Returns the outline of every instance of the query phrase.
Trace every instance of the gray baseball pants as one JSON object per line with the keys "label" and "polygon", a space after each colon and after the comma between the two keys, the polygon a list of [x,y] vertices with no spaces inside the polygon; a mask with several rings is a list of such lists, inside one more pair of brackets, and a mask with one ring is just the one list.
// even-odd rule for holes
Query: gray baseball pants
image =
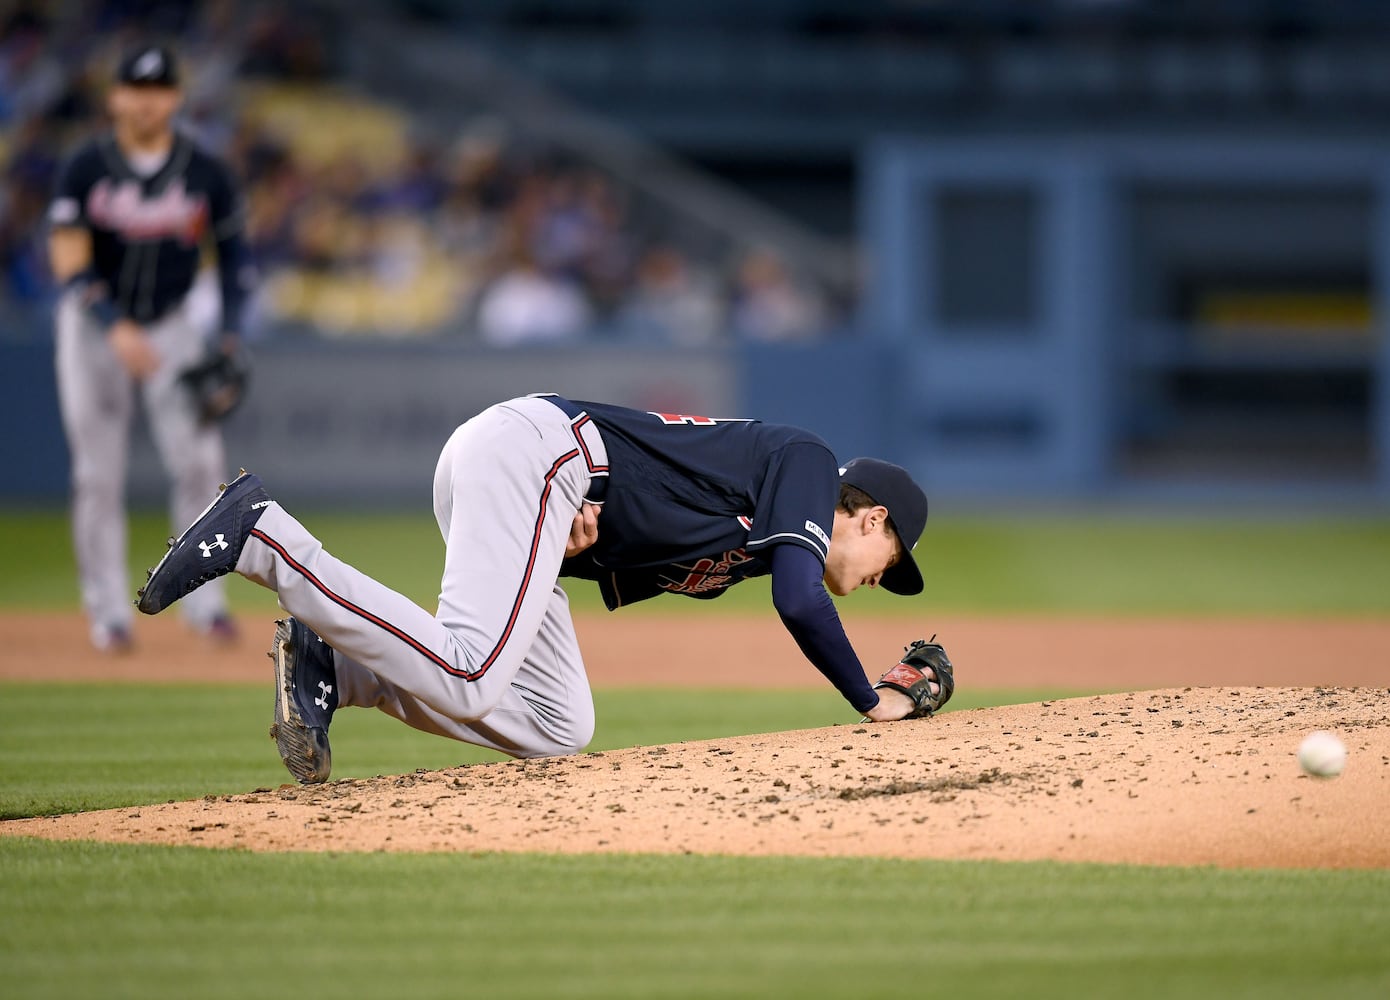
{"label": "gray baseball pants", "polygon": [[280,606],[320,635],[334,649],[340,706],[376,707],[418,729],[525,758],[578,752],[592,739],[594,718],[591,695],[566,596],[557,581],[572,522],[595,478],[607,475],[606,448],[588,415],[570,416],[548,400],[529,397],[496,404],[457,428],[442,450],[434,478],[434,511],[447,549],[438,610],[433,614],[326,552],[319,541],[276,502],[264,509],[235,566],[238,573],[277,592]]}
{"label": "gray baseball pants", "polygon": [[[137,385],[110,348],[105,334],[69,293],[61,300],[56,313],[56,371],[61,415],[71,455],[72,531],[83,605],[97,643],[112,628],[129,629],[133,617],[132,590],[128,579],[125,492],[130,431]],[[206,339],[190,318],[187,302],[144,329],[163,360],[158,370],[138,385],[156,449],[171,480],[171,523],[174,535],[198,517],[225,476],[225,453],[220,428],[200,423],[190,396],[178,383],[178,374],[203,356]],[[225,581],[216,580],[184,598],[181,613],[191,625],[201,629],[226,611]]]}

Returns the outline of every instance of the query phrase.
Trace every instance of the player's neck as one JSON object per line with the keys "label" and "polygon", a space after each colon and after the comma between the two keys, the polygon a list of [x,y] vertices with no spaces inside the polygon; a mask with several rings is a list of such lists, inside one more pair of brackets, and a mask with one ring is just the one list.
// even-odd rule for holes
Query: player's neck
{"label": "player's neck", "polygon": [[166,129],[141,135],[132,130],[118,125],[114,130],[115,139],[123,155],[128,156],[152,156],[168,153],[172,147],[174,139],[173,129]]}

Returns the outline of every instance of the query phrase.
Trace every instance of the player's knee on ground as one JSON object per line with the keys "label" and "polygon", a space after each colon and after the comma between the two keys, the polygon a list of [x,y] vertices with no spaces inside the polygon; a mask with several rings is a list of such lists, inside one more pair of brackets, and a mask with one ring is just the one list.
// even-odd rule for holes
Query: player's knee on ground
{"label": "player's knee on ground", "polygon": [[547,720],[537,727],[538,731],[517,756],[529,758],[572,755],[582,752],[593,739],[595,727],[594,714],[591,703],[576,707],[570,717],[562,720]]}

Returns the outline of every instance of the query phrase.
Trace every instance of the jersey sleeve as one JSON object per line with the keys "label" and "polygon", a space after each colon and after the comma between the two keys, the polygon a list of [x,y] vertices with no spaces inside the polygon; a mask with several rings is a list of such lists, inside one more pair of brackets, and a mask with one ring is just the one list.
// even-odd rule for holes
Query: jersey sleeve
{"label": "jersey sleeve", "polygon": [[212,179],[209,185],[209,210],[211,229],[214,240],[219,242],[241,234],[245,226],[245,209],[243,197],[229,170],[221,161],[209,158]]}
{"label": "jersey sleeve", "polygon": [[211,179],[208,196],[211,231],[216,245],[222,313],[221,327],[224,333],[240,333],[243,310],[253,280],[247,263],[243,233],[245,226],[245,212],[243,198],[228,168],[220,161],[210,158]]}
{"label": "jersey sleeve", "polygon": [[800,547],[782,546],[773,550],[771,557],[772,593],[774,604],[785,626],[807,658],[860,713],[868,712],[879,702],[879,696],[869,683],[862,666],[845,633],[837,612],[821,580],[821,563]]}
{"label": "jersey sleeve", "polygon": [[778,450],[773,456],[757,497],[746,549],[750,553],[779,544],[796,544],[810,549],[823,563],[827,557],[830,535],[839,488],[838,466],[835,457],[823,444],[808,441],[792,443]]}
{"label": "jersey sleeve", "polygon": [[95,181],[91,167],[92,159],[84,150],[68,159],[58,173],[48,212],[48,223],[55,227],[79,227],[88,225],[86,210],[87,197]]}

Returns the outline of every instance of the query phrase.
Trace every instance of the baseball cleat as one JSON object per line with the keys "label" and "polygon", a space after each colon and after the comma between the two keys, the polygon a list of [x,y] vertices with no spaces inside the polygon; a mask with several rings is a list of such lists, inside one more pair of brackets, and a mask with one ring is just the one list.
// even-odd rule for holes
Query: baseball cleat
{"label": "baseball cleat", "polygon": [[270,657],[274,663],[276,686],[275,715],[270,731],[284,764],[292,775],[303,784],[320,783],[327,779],[331,771],[331,753],[327,732],[338,703],[337,683],[332,650],[317,634],[294,618],[278,621]]}
{"label": "baseball cleat", "polygon": [[205,583],[231,572],[234,568],[250,531],[271,501],[259,478],[243,471],[230,485],[223,484],[219,493],[199,517],[179,537],[170,539],[168,552],[149,573],[145,586],[138,591],[136,605],[144,614],[156,614]]}

